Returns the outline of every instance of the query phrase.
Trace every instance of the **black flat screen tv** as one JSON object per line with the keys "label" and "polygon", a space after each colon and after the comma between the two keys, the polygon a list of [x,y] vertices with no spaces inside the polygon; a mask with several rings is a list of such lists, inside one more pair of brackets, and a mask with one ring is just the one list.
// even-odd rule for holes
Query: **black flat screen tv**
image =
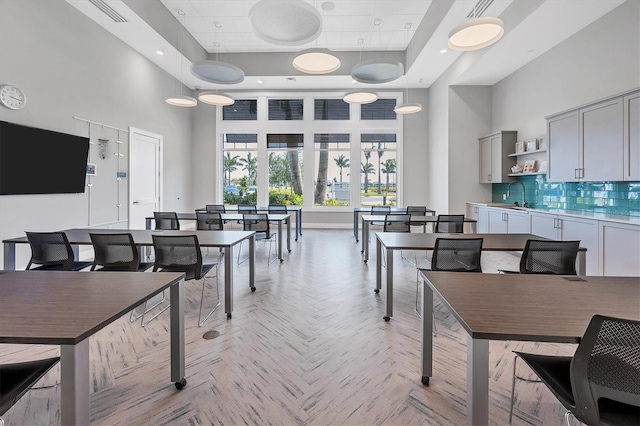
{"label": "black flat screen tv", "polygon": [[31,194],[84,193],[85,187],[86,171],[89,146],[89,138],[0,121],[0,195]]}

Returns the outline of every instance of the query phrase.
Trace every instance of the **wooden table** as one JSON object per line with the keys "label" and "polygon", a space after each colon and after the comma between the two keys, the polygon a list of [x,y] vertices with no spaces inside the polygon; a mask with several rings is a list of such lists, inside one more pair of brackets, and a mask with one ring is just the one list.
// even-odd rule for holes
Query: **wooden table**
{"label": "wooden table", "polygon": [[[233,306],[233,247],[244,240],[249,240],[249,278],[251,291],[255,291],[255,233],[248,231],[207,231],[185,230],[174,231],[164,230],[107,229],[83,228],[76,228],[64,230],[70,243],[75,246],[92,244],[88,233],[120,233],[127,232],[132,234],[135,245],[141,248],[153,246],[152,235],[197,235],[200,247],[219,247],[224,249],[225,281],[225,312],[229,320],[232,316]],[[15,244],[28,244],[27,236],[4,240],[4,269],[15,270]]]}
{"label": "wooden table", "polygon": [[[284,260],[283,256],[282,231],[282,226],[285,222],[287,226],[287,249],[290,254],[291,248],[290,240],[291,233],[290,214],[268,214],[268,218],[270,222],[277,222],[278,226],[277,237],[278,235],[278,241],[277,248],[278,258],[282,264]],[[221,219],[227,221],[232,221],[242,220],[242,214],[237,214],[221,213]],[[196,221],[197,217],[196,213],[177,213],[178,220],[181,221],[183,220]],[[146,229],[151,230],[154,217],[146,217]]]}
{"label": "wooden table", "polygon": [[[367,264],[369,257],[369,230],[371,222],[380,222],[384,223],[385,219],[385,215],[363,215],[362,218],[363,230],[362,247],[361,251],[364,255],[363,261]],[[411,221],[417,223],[428,223],[433,226],[437,221],[437,216],[421,216],[411,215]],[[469,223],[472,227],[472,233],[477,232],[477,220],[464,217],[464,223]],[[426,228],[422,231],[426,231]]]}
{"label": "wooden table", "polygon": [[[385,320],[389,321],[393,313],[393,250],[434,250],[436,238],[483,238],[482,251],[522,251],[528,239],[548,240],[531,234],[463,234],[457,233],[453,234],[439,233],[390,233],[378,232],[376,246],[376,288],[374,292],[378,293],[382,287],[382,251],[384,246],[386,258],[386,311]],[[579,275],[586,275],[586,248],[580,247],[577,258],[576,267]]]}
{"label": "wooden table", "polygon": [[467,425],[487,425],[489,408],[489,340],[511,340],[545,342],[579,343],[593,315],[597,314],[636,320],[640,320],[640,277],[620,277],[566,276],[523,274],[473,274],[472,280],[467,273],[425,271],[420,273],[423,280],[422,303],[422,340],[421,367],[423,384],[428,384],[432,373],[433,348],[432,321],[434,294],[441,300],[468,333],[467,348]]}
{"label": "wooden table", "polygon": [[59,345],[61,362],[61,425],[88,425],[90,421],[90,401],[89,337],[137,306],[166,289],[170,288],[170,329],[171,345],[170,378],[179,390],[185,386],[184,290],[184,273],[164,273],[108,272],[96,273],[53,271],[0,271],[0,343]]}
{"label": "wooden table", "polygon": [[[371,207],[355,207],[353,214],[353,229],[354,235],[356,242],[359,242],[359,216],[364,213],[371,214]],[[406,213],[406,207],[390,207],[389,213],[396,213],[400,214],[402,213]],[[436,212],[435,210],[427,209],[425,212],[433,216],[434,216]]]}
{"label": "wooden table", "polygon": [[[291,205],[287,205],[287,213],[293,212],[295,216],[295,241],[298,241],[298,237],[302,234],[302,206]],[[268,213],[268,206],[256,206],[257,213]],[[238,206],[225,206],[225,210],[228,212],[233,211],[238,211]],[[195,210],[203,212],[206,211],[206,208],[199,208]]]}

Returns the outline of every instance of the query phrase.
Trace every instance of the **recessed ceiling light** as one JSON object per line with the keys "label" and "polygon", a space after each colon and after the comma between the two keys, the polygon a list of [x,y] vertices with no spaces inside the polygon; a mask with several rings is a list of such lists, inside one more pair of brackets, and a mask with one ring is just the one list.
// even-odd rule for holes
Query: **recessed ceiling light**
{"label": "recessed ceiling light", "polygon": [[412,25],[412,23],[406,23],[404,26],[405,29],[411,29]]}
{"label": "recessed ceiling light", "polygon": [[440,52],[441,53],[443,54],[447,52],[447,49],[441,49]]}
{"label": "recessed ceiling light", "polygon": [[258,85],[259,84],[263,84],[263,81],[261,80],[257,80]]}
{"label": "recessed ceiling light", "polygon": [[213,43],[214,47],[220,47],[220,43],[219,42],[215,42]]}
{"label": "recessed ceiling light", "polygon": [[213,25],[217,28],[221,28],[223,27],[221,23],[217,21],[213,22]]}
{"label": "recessed ceiling light", "polygon": [[157,55],[164,55],[164,51],[160,49],[157,49],[156,52]]}
{"label": "recessed ceiling light", "polygon": [[330,11],[334,9],[335,8],[335,4],[333,2],[329,1],[326,1],[321,4],[321,8],[325,11]]}
{"label": "recessed ceiling light", "polygon": [[374,25],[377,26],[381,25],[381,21],[382,22],[380,19],[376,19],[374,22]]}

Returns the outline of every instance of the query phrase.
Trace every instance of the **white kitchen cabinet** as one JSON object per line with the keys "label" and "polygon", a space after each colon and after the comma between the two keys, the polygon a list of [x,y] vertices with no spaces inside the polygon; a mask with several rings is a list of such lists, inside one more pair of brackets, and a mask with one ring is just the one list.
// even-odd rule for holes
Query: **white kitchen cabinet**
{"label": "white kitchen cabinet", "polygon": [[623,98],[624,118],[624,126],[623,124],[624,133],[623,137],[624,143],[624,173],[623,180],[630,181],[640,181],[640,92],[636,92]]}
{"label": "white kitchen cabinet", "polygon": [[580,138],[581,140],[579,157],[583,161],[578,174],[579,180],[592,181],[623,181],[623,169],[621,165],[623,158],[623,98],[615,98],[580,110],[581,132]]}
{"label": "white kitchen cabinet", "polygon": [[579,156],[579,112],[576,110],[557,116],[548,119],[547,123],[548,151],[547,180],[553,182],[570,182],[578,180],[578,171],[580,167]]}
{"label": "white kitchen cabinet", "polygon": [[531,226],[531,234],[545,238],[567,241],[580,240],[580,246],[587,249],[586,258],[586,271],[587,275],[600,275],[600,263],[598,221],[594,219],[587,219],[548,213],[530,212]]}
{"label": "white kitchen cabinet", "polygon": [[487,233],[488,226],[487,221],[487,206],[471,203],[467,203],[466,212],[466,217],[473,219],[477,221],[476,228],[478,233]]}
{"label": "white kitchen cabinet", "polygon": [[524,233],[526,234],[530,232],[529,223],[529,214],[525,211],[518,211],[500,208],[487,208],[488,226],[487,233]]}
{"label": "white kitchen cabinet", "polygon": [[517,131],[502,131],[484,137],[479,139],[480,147],[480,169],[479,183],[501,183],[513,180],[507,176],[511,171],[511,167],[515,165],[515,158],[507,156],[514,151],[517,135]]}
{"label": "white kitchen cabinet", "polygon": [[636,276],[640,277],[640,225],[630,225],[613,222],[600,221],[599,226],[599,234],[601,242],[600,247],[600,255],[602,262],[602,275],[609,276]]}

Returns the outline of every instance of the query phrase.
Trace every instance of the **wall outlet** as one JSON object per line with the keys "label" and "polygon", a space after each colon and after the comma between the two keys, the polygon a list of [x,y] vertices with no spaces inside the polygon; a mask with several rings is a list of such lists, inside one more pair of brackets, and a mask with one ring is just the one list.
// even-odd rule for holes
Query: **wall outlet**
{"label": "wall outlet", "polygon": [[503,200],[506,200],[507,198],[506,194],[503,194],[502,197]]}

